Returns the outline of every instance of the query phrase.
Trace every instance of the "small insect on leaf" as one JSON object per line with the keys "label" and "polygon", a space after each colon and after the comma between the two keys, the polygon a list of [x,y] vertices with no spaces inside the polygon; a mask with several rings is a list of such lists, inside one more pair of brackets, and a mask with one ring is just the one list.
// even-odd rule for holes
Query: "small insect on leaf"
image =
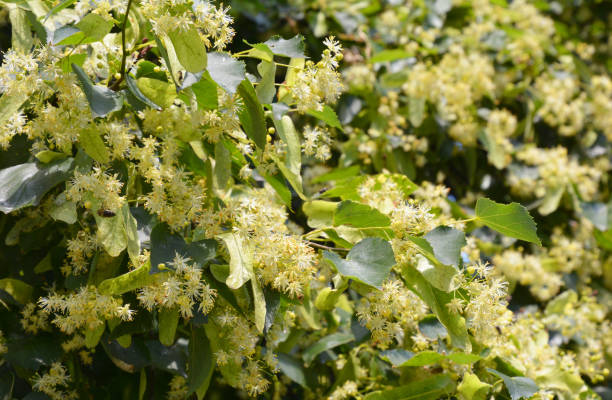
{"label": "small insect on leaf", "polygon": [[97,213],[100,217],[111,218],[109,217],[113,217],[117,214],[116,213],[110,210],[102,209],[102,208],[98,210]]}

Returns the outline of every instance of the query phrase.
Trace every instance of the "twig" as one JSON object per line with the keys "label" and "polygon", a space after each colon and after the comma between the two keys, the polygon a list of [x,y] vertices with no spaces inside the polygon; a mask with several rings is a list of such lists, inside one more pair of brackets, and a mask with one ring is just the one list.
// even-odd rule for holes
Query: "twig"
{"label": "twig", "polygon": [[334,251],[349,251],[349,249],[343,248],[339,248],[326,246],[314,242],[308,241],[306,242],[311,246],[316,247],[327,250]]}
{"label": "twig", "polygon": [[128,0],[128,2],[122,28],[122,58],[120,72],[120,77],[111,87],[114,91],[123,80],[125,76],[126,62],[127,57],[126,46],[126,30],[128,19],[129,13],[133,0]]}

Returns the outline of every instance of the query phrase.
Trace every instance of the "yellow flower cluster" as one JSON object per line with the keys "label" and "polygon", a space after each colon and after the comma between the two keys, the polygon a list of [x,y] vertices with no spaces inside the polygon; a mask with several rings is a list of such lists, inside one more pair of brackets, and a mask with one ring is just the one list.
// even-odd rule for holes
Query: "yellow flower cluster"
{"label": "yellow flower cluster", "polygon": [[71,381],[70,375],[68,375],[66,368],[58,362],[54,362],[51,366],[48,372],[42,375],[37,374],[32,378],[33,382],[32,388],[47,395],[53,400],[66,400],[77,399],[78,395],[76,391],[67,389]]}
{"label": "yellow flower cluster", "polygon": [[216,291],[207,284],[202,281],[202,271],[193,264],[189,264],[189,260],[177,254],[171,266],[174,271],[170,273],[165,280],[152,285],[146,286],[139,290],[137,297],[143,307],[148,310],[152,310],[157,307],[161,308],[170,309],[177,308],[184,319],[189,319],[193,317],[194,308],[199,302],[198,309],[202,314],[208,314],[215,304]]}
{"label": "yellow flower cluster", "polygon": [[106,320],[117,318],[124,321],[128,321],[132,320],[134,311],[129,308],[129,304],[123,304],[121,299],[110,296],[100,294],[94,286],[89,287],[83,287],[77,292],[69,293],[65,295],[56,293],[52,293],[47,297],[41,297],[38,302],[39,305],[46,313],[55,315],[51,322],[59,328],[64,333],[71,334],[82,329],[89,330],[93,330],[104,324]]}

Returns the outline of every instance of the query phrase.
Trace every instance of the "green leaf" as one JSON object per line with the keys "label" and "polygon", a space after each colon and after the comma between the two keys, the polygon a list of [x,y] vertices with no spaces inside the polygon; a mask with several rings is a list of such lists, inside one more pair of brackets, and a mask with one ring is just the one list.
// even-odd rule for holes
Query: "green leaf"
{"label": "green leaf", "polygon": [[93,85],[91,81],[81,67],[73,63],[72,68],[78,78],[81,87],[90,105],[91,110],[94,117],[103,117],[112,112],[120,110],[123,105],[123,97],[119,94],[106,87],[98,85]]}
{"label": "green leaf", "polygon": [[68,224],[74,224],[77,220],[78,216],[77,211],[77,206],[75,202],[67,201],[65,193],[62,193],[54,199],[52,208],[49,210],[49,214],[53,219],[64,222]]}
{"label": "green leaf", "polygon": [[486,400],[486,396],[490,389],[491,385],[480,381],[480,379],[474,374],[468,372],[464,374],[461,384],[458,385],[457,390],[466,400]]}
{"label": "green leaf", "polygon": [[15,340],[7,343],[8,350],[2,357],[14,366],[26,369],[32,371],[36,371],[42,366],[49,366],[55,361],[60,359],[63,355],[61,343],[57,338],[51,335],[29,335],[21,339]]}
{"label": "green leaf", "polygon": [[187,383],[188,387],[188,393],[192,393],[198,390],[198,398],[202,398],[204,395],[212,377],[215,365],[210,343],[206,334],[204,326],[198,327],[192,325],[191,332],[191,336],[189,342],[189,367]]}
{"label": "green leaf", "polygon": [[56,152],[48,150],[43,150],[43,151],[36,153],[35,156],[39,161],[45,164],[51,163],[51,162],[64,159],[67,158],[67,154],[60,152]]}
{"label": "green leaf", "polygon": [[264,294],[259,282],[253,271],[251,266],[251,285],[253,293],[254,303],[254,313],[255,325],[259,333],[261,334],[263,333],[266,321],[266,302]]}
{"label": "green leaf", "polygon": [[158,313],[159,339],[160,343],[165,346],[171,346],[174,342],[175,337],[180,315],[178,308],[168,308],[162,307]]}
{"label": "green leaf", "polygon": [[436,288],[443,291],[448,292],[453,289],[453,278],[457,275],[458,271],[457,267],[437,263],[433,263],[427,258],[420,254],[416,254],[416,268],[431,285]]}
{"label": "green leaf", "polygon": [[75,26],[84,34],[85,40],[81,43],[89,43],[99,41],[101,40],[109,33],[113,26],[113,23],[110,21],[97,14],[91,13],[81,19]]}
{"label": "green leaf", "polygon": [[93,129],[83,129],[79,135],[79,142],[83,148],[86,154],[96,161],[100,163],[107,163],[110,161],[110,157],[108,149],[99,134]]}
{"label": "green leaf", "polygon": [[19,93],[12,93],[9,95],[2,95],[0,98],[0,123],[3,123],[10,118],[16,114],[28,97],[24,91]]}
{"label": "green leaf", "polygon": [[95,213],[94,216],[98,228],[97,231],[97,239],[108,254],[114,257],[118,256],[127,246],[127,235],[125,230],[125,226],[123,218],[119,213],[111,217],[103,217]]}
{"label": "green leaf", "polygon": [[220,189],[225,190],[228,184],[231,177],[231,155],[229,151],[225,146],[221,140],[215,144],[214,152],[215,150],[215,162],[214,171],[217,185]]}
{"label": "green leaf", "polygon": [[383,351],[379,353],[379,357],[395,366],[403,365],[402,364],[410,359],[414,356],[414,353],[400,348],[392,349]]}
{"label": "green leaf", "polygon": [[252,249],[245,243],[240,235],[233,233],[226,233],[216,236],[225,242],[227,248],[230,256],[230,274],[226,281],[226,285],[230,288],[235,290],[238,289],[252,277],[253,266],[252,265]]}
{"label": "green leaf", "polygon": [[266,61],[261,61],[257,67],[258,73],[262,76],[256,89],[257,96],[261,103],[271,103],[276,93],[275,81],[276,69],[276,64],[272,62]]}
{"label": "green leaf", "polygon": [[425,336],[430,339],[440,339],[445,338],[448,334],[447,330],[434,315],[428,315],[421,320],[418,324],[420,332]]}
{"label": "green leaf", "polygon": [[409,97],[409,119],[411,124],[417,129],[422,123],[425,117],[425,112],[426,100],[423,98],[419,98]]}
{"label": "green leaf", "polygon": [[287,145],[287,152],[285,162],[286,167],[298,178],[301,188],[301,144],[299,136],[296,131],[294,124],[290,117],[285,115],[279,120],[281,121],[274,120],[275,127],[281,139]]}
{"label": "green leaf", "polygon": [[356,340],[352,333],[342,333],[338,332],[324,337],[303,351],[302,356],[303,359],[306,364],[310,364],[316,357],[316,356],[325,351],[333,348],[350,342]]}
{"label": "green leaf", "polygon": [[606,204],[599,202],[580,202],[580,206],[582,213],[586,218],[592,222],[595,227],[601,231],[607,231],[609,223],[608,218],[608,208]]}
{"label": "green leaf", "polygon": [[37,205],[46,193],[58,184],[70,178],[72,174],[72,170],[74,163],[74,159],[68,157],[67,159],[44,165],[36,163],[29,163],[21,164],[0,170],[0,211],[7,213],[28,206]]}
{"label": "green leaf", "polygon": [[435,375],[422,380],[413,382],[390,390],[371,392],[365,396],[363,400],[434,400],[439,399],[451,394],[455,390],[455,385],[452,379],[447,375]]}
{"label": "green leaf", "polygon": [[34,44],[32,35],[27,18],[26,11],[14,4],[7,4],[8,12],[11,25],[11,35],[12,49],[19,53],[28,54]]}
{"label": "green leaf", "polygon": [[315,200],[311,201],[303,202],[302,209],[307,218],[308,225],[313,228],[318,228],[330,226],[333,224],[333,219],[336,208],[339,203],[319,200]]}
{"label": "green leaf", "polygon": [[195,73],[204,70],[207,65],[207,58],[206,47],[197,30],[194,26],[186,30],[175,29],[175,30],[169,32],[169,37],[172,42],[177,58],[183,67],[189,72]]}
{"label": "green leaf", "polygon": [[408,265],[404,265],[402,269],[402,276],[407,286],[417,294],[430,308],[440,321],[446,328],[450,336],[452,344],[458,348],[464,349],[469,351],[472,348],[469,339],[465,320],[461,315],[450,312],[446,306],[454,297],[454,293],[447,293],[434,287],[425,279],[421,273],[414,268]]}
{"label": "green leaf", "polygon": [[134,265],[138,265],[138,258],[140,254],[140,242],[138,234],[137,222],[135,218],[132,214],[128,205],[126,203],[120,211],[124,227],[126,237],[127,241],[127,249],[130,259]]}
{"label": "green leaf", "polygon": [[384,50],[377,53],[372,56],[368,61],[370,63],[378,63],[387,62],[413,57],[413,53],[411,53],[401,49],[392,49],[388,50]]}
{"label": "green leaf", "polygon": [[325,251],[323,257],[330,261],[343,276],[349,277],[376,288],[381,289],[383,281],[387,278],[392,268],[396,263],[391,245],[386,241],[380,238],[374,237],[370,237],[362,240],[353,247],[349,252],[346,259],[341,259],[337,254]]}
{"label": "green leaf", "polygon": [[23,305],[27,304],[31,301],[33,292],[33,287],[30,285],[20,280],[16,279],[9,278],[0,279],[0,289],[12,296],[14,300]]}
{"label": "green leaf", "polygon": [[199,109],[208,110],[213,110],[218,108],[218,103],[217,84],[213,81],[207,76],[203,76],[200,80],[191,86],[190,87],[194,94],[195,95],[198,106]]}
{"label": "green leaf", "polygon": [[102,323],[93,328],[94,329],[88,328],[85,332],[85,344],[87,348],[91,349],[95,348],[98,344],[105,330],[106,324]]}
{"label": "green leaf", "polygon": [[325,105],[322,111],[312,110],[307,111],[307,115],[308,114],[315,117],[324,122],[331,127],[336,128],[343,130],[342,125],[339,120],[334,110],[330,106]]}
{"label": "green leaf", "polygon": [[549,189],[548,189],[542,203],[538,208],[538,212],[543,216],[549,215],[550,214],[557,210],[561,199],[565,191],[565,185]]}
{"label": "green leaf", "polygon": [[279,36],[274,36],[270,39],[263,43],[275,54],[293,58],[303,58],[305,57],[304,53],[305,47],[303,43],[304,39],[301,35],[297,35],[289,39],[284,39]]}
{"label": "green leaf", "polygon": [[491,368],[487,368],[487,371],[503,379],[504,383],[510,394],[512,400],[517,400],[523,397],[527,399],[531,397],[535,393],[540,389],[538,387],[532,379],[525,377],[511,377]]}
{"label": "green leaf", "polygon": [[318,294],[315,300],[315,306],[317,309],[325,311],[334,309],[340,297],[348,287],[348,279],[342,279],[339,285],[334,289],[327,287],[323,288]]}
{"label": "green leaf", "polygon": [[245,79],[246,75],[246,71],[244,62],[237,60],[230,55],[225,53],[213,52],[208,55],[208,67],[207,69],[213,81],[230,94],[233,95],[236,91],[238,87]]}
{"label": "green leaf", "polygon": [[411,366],[413,367],[418,366],[423,366],[435,364],[444,359],[445,359],[445,356],[441,354],[434,351],[422,351],[424,352],[417,353],[412,357],[408,360],[401,364],[402,367]]}
{"label": "green leaf", "polygon": [[314,183],[325,183],[325,182],[342,180],[353,177],[359,175],[360,171],[360,165],[356,165],[346,168],[337,168],[325,174],[319,176],[311,180]]}
{"label": "green leaf", "polygon": [[143,77],[136,80],[136,84],[141,93],[155,104],[163,108],[170,107],[176,98],[177,96],[175,86],[169,82],[156,79]]}
{"label": "green leaf", "polygon": [[191,262],[195,263],[201,267],[216,256],[216,250],[217,244],[215,240],[209,239],[194,241],[188,244],[185,241],[181,236],[172,233],[166,224],[157,224],[152,230],[150,235],[151,247],[151,268],[150,273],[153,274],[160,272],[159,264],[163,264],[166,268],[170,268],[177,254],[183,257],[189,258]]}
{"label": "green leaf", "polygon": [[110,295],[119,295],[159,282],[163,281],[165,274],[150,275],[151,264],[148,263],[134,270],[116,277],[104,280],[98,285],[98,289],[101,294]]}
{"label": "green leaf", "polygon": [[245,41],[248,44],[252,47],[247,54],[248,57],[256,58],[268,62],[273,62],[274,59],[274,55],[270,48],[266,44],[262,43],[251,44]]}
{"label": "green leaf", "polygon": [[282,353],[278,353],[277,356],[278,362],[278,366],[281,372],[292,380],[300,385],[305,388],[308,387],[306,375],[304,368],[300,362],[289,355]]}
{"label": "green leaf", "polygon": [[447,356],[447,358],[451,361],[458,364],[471,364],[476,362],[482,359],[482,357],[478,355],[474,354],[464,353],[453,353]]}
{"label": "green leaf", "polygon": [[334,226],[347,225],[358,228],[386,227],[390,225],[390,218],[379,211],[365,204],[359,203],[349,200],[345,200],[338,204],[335,211],[333,221]]}
{"label": "green leaf", "polygon": [[537,235],[535,223],[526,208],[517,203],[503,204],[496,203],[486,198],[480,198],[477,202],[475,212],[479,220],[489,227],[507,236],[534,243],[541,246],[541,242]]}
{"label": "green leaf", "polygon": [[432,248],[436,259],[443,264],[457,266],[460,261],[461,248],[467,244],[464,233],[454,228],[443,226],[439,226],[426,234],[425,238]]}
{"label": "green leaf", "polygon": [[47,21],[48,18],[56,14],[60,11],[70,6],[76,2],[78,0],[64,0],[52,8],[46,15],[43,21],[43,23]]}
{"label": "green leaf", "polygon": [[129,90],[135,97],[146,105],[157,110],[161,110],[161,107],[155,103],[144,94],[139,88],[135,80],[128,74],[126,74],[126,82]]}
{"label": "green leaf", "polygon": [[244,106],[239,114],[239,119],[246,134],[259,148],[264,149],[266,142],[267,129],[266,128],[265,117],[262,105],[258,101],[255,91],[251,83],[245,79],[240,84],[238,87],[238,91],[244,102]]}

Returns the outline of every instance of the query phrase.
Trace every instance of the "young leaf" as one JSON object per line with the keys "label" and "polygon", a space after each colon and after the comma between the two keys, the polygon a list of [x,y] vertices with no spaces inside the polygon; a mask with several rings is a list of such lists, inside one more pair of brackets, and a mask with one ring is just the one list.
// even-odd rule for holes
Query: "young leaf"
{"label": "young leaf", "polygon": [[347,277],[355,279],[361,282],[381,290],[383,281],[388,277],[389,273],[396,262],[391,245],[386,241],[380,238],[374,237],[370,237],[362,240],[351,249],[345,259],[340,258],[337,254],[325,251],[323,256],[334,265],[340,274]]}
{"label": "young leaf", "polygon": [[126,82],[129,90],[135,97],[146,105],[152,108],[157,110],[161,110],[161,107],[155,103],[144,94],[139,88],[135,80],[128,74],[126,74]]}
{"label": "young leaf", "polygon": [[190,87],[194,94],[196,98],[198,104],[198,108],[205,110],[210,110],[217,109],[218,107],[217,85],[212,79],[207,76],[203,76],[199,81],[192,85]]}
{"label": "young leaf", "polygon": [[111,217],[103,217],[95,213],[94,216],[98,228],[96,233],[98,241],[110,256],[117,257],[127,246],[127,237],[124,220],[120,214],[117,214]]}
{"label": "young leaf", "polygon": [[231,156],[229,151],[224,145],[222,141],[220,141],[215,144],[214,152],[215,150],[215,163],[214,170],[217,186],[222,190],[226,189],[230,178],[231,178]]}
{"label": "young leaf", "polygon": [[460,261],[461,248],[465,246],[466,244],[465,234],[457,229],[445,226],[439,226],[426,234],[425,238],[432,248],[436,259],[443,264],[457,266]]}
{"label": "young leaf", "polygon": [[287,146],[287,153],[285,161],[285,164],[289,171],[295,175],[299,182],[300,190],[301,188],[301,146],[300,139],[295,129],[293,122],[289,116],[283,116],[279,121],[275,120],[274,123],[277,131],[281,139]]}
{"label": "young leaf", "polygon": [[172,42],[177,58],[183,67],[189,72],[195,73],[204,70],[207,65],[207,58],[206,47],[195,27],[192,27],[186,30],[175,29],[175,30],[169,32],[169,37]]}
{"label": "young leaf", "polygon": [[138,234],[137,222],[135,218],[132,214],[128,205],[129,204],[124,204],[120,211],[121,215],[127,242],[127,251],[131,261],[134,265],[138,265],[138,257],[140,254],[140,242]]}
{"label": "young leaf", "polygon": [[210,344],[204,326],[200,327],[192,326],[191,335],[189,342],[189,367],[187,383],[188,387],[188,393],[192,393],[198,390],[198,398],[202,397],[205,393],[213,373],[215,364]]}
{"label": "young leaf", "polygon": [[110,158],[109,152],[104,142],[98,133],[93,129],[83,129],[79,135],[79,142],[83,148],[83,149],[91,158],[100,163],[105,163],[109,162]]}
{"label": "young leaf", "polygon": [[486,396],[490,389],[491,385],[480,381],[477,375],[470,373],[465,373],[463,377],[462,382],[458,385],[457,390],[466,400],[486,400]]}
{"label": "young leaf", "polygon": [[50,190],[58,184],[70,178],[74,162],[74,158],[67,158],[44,166],[37,163],[29,163],[21,164],[0,170],[0,211],[8,213],[21,208],[32,205],[37,205],[44,195]]}
{"label": "young leaf", "polygon": [[302,352],[302,357],[305,363],[309,364],[315,359],[317,355],[325,351],[333,348],[350,342],[356,340],[352,333],[342,333],[338,332],[324,337],[306,349]]}
{"label": "young leaf", "polygon": [[16,301],[24,305],[31,301],[32,296],[34,288],[30,285],[20,280],[16,279],[9,278],[0,279],[0,290],[2,290],[9,294]]}
{"label": "young leaf", "polygon": [[261,103],[271,103],[276,93],[275,81],[276,69],[276,64],[272,62],[262,61],[257,67],[258,73],[260,74],[261,78],[258,85],[256,89],[257,96]]}
{"label": "young leaf", "polygon": [[475,212],[479,220],[489,227],[503,234],[511,237],[541,245],[540,239],[537,236],[535,223],[525,207],[517,203],[503,204],[496,203],[486,198],[480,198],[477,202]]}
{"label": "young leaf", "polygon": [[158,314],[159,334],[159,340],[162,345],[167,346],[171,346],[174,342],[176,331],[178,326],[179,318],[180,317],[178,308],[166,308],[162,307]]}
{"label": "young leaf", "polygon": [[409,100],[409,119],[411,124],[415,127],[419,127],[422,123],[425,117],[425,110],[426,102],[424,98],[420,98],[410,97]]}
{"label": "young leaf", "polygon": [[120,295],[143,287],[154,283],[161,278],[157,275],[150,275],[151,264],[147,263],[139,268],[113,278],[110,278],[103,281],[98,285],[98,289],[101,294],[110,295]]}
{"label": "young leaf", "polygon": [[230,94],[233,95],[236,91],[240,83],[244,81],[246,74],[245,66],[244,62],[237,60],[229,55],[224,53],[215,52],[208,55],[208,72],[213,81],[216,83]]}
{"label": "young leaf", "polygon": [[242,81],[238,87],[238,91],[244,102],[244,106],[239,114],[239,118],[245,132],[249,138],[253,140],[258,147],[262,149],[265,148],[267,131],[266,127],[264,111],[262,106],[257,98],[255,91],[251,83],[246,79]]}
{"label": "young leaf", "polygon": [[278,353],[277,356],[278,362],[278,366],[282,373],[298,384],[305,388],[307,387],[307,383],[306,372],[303,367],[301,363],[289,355],[282,353]]}
{"label": "young leaf", "polygon": [[359,203],[349,200],[345,200],[338,204],[334,214],[333,220],[334,226],[347,225],[359,228],[386,227],[390,225],[390,218],[379,211],[365,204]]}
{"label": "young leaf", "polygon": [[425,279],[421,273],[411,266],[405,265],[402,269],[402,277],[409,288],[415,292],[431,309],[440,321],[446,328],[450,336],[452,344],[457,347],[468,351],[472,349],[469,339],[465,320],[461,315],[450,312],[445,305],[453,299],[453,294],[445,292],[434,287]]}
{"label": "young leaf", "polygon": [[216,236],[224,241],[230,255],[230,274],[226,281],[227,286],[232,289],[238,289],[252,277],[252,251],[250,247],[246,245],[240,236],[234,233],[226,233]]}
{"label": "young leaf", "polygon": [[406,361],[401,364],[402,367],[409,366],[420,366],[433,365],[446,358],[445,356],[437,352],[433,351],[422,351],[424,352],[417,353],[412,357]]}
{"label": "young leaf", "polygon": [[172,105],[177,96],[175,86],[168,82],[156,79],[143,77],[136,80],[136,84],[141,93],[155,104],[163,108],[166,108]]}
{"label": "young leaf", "polygon": [[305,58],[304,52],[305,48],[304,43],[303,44],[304,39],[301,35],[297,35],[289,39],[284,39],[279,36],[275,36],[263,43],[275,54],[293,58]]}
{"label": "young leaf", "polygon": [[11,24],[11,33],[12,49],[21,53],[25,54],[29,53],[33,45],[33,39],[29,24],[27,20],[26,11],[14,4],[6,4],[9,12],[9,17]]}
{"label": "young leaf", "polygon": [[82,89],[90,105],[91,110],[94,117],[103,117],[112,112],[120,110],[123,105],[123,97],[119,94],[106,87],[98,85],[93,85],[90,79],[81,67],[73,63],[72,68],[76,75],[80,83]]}
{"label": "young leaf", "polygon": [[112,29],[113,23],[110,21],[97,14],[91,13],[81,19],[75,26],[83,33],[85,40],[81,43],[89,43],[102,40],[110,31]]}
{"label": "young leaf", "polygon": [[447,375],[435,375],[422,380],[413,382],[406,385],[383,391],[371,392],[364,397],[364,400],[436,400],[452,393],[455,389],[455,385],[452,379]]}
{"label": "young leaf", "polygon": [[529,398],[535,393],[539,390],[539,388],[532,379],[525,377],[511,377],[491,368],[487,368],[487,371],[503,379],[504,383],[510,394],[512,400],[517,400],[521,398]]}
{"label": "young leaf", "polygon": [[264,294],[259,282],[251,268],[251,285],[253,293],[254,301],[254,314],[255,324],[257,329],[259,333],[263,333],[266,322],[266,302]]}
{"label": "young leaf", "polygon": [[342,125],[339,120],[334,110],[330,107],[326,105],[322,111],[310,110],[306,113],[319,119],[324,122],[331,127],[337,128],[343,131]]}
{"label": "young leaf", "polygon": [[27,93],[17,93],[15,94],[11,93],[11,95],[4,95],[0,97],[0,123],[3,123],[11,117],[15,115],[27,99]]}

